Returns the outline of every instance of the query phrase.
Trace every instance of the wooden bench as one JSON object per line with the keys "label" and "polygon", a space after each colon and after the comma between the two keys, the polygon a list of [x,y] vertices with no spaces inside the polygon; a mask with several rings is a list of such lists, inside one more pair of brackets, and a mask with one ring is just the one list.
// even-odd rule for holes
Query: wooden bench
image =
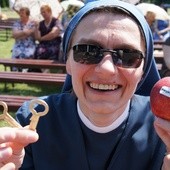
{"label": "wooden bench", "polygon": [[162,50],[162,47],[165,42],[162,40],[155,40],[154,43],[154,50]]}
{"label": "wooden bench", "polygon": [[[5,84],[5,89],[7,88],[6,85],[7,85],[6,83],[26,83],[31,84],[48,85],[55,85],[53,86],[59,85],[63,86],[66,76],[66,74],[58,73],[31,73],[13,72],[0,72],[0,82]],[[23,96],[5,95],[0,95],[0,101],[3,101],[7,103],[10,112],[11,111],[15,111],[22,105],[24,101],[30,100],[35,98],[37,97],[31,96]]]}
{"label": "wooden bench", "polygon": [[66,67],[65,63],[61,63],[55,60],[50,60],[30,59],[5,59],[0,57],[0,64],[4,66],[4,71],[7,71],[7,67],[8,67],[12,68],[10,67],[25,68],[41,68],[54,69],[58,69],[62,70],[63,73],[67,72],[66,71]]}
{"label": "wooden bench", "polygon": [[164,55],[163,50],[162,52],[161,50],[156,52],[155,51],[154,56],[157,66],[158,70],[160,74],[161,78],[168,76],[170,76],[170,71],[167,67],[164,59]]}
{"label": "wooden bench", "polygon": [[163,47],[164,41],[162,40],[155,40],[154,43],[154,47],[153,45],[154,49],[154,55],[153,53],[156,62],[159,73],[161,74],[162,69],[164,64],[164,55],[162,47]]}
{"label": "wooden bench", "polygon": [[[7,83],[13,83],[11,84],[18,83],[36,84],[41,85],[54,85],[54,86],[58,85],[62,86],[65,80],[66,76],[65,71],[66,73],[66,68],[64,63],[59,63],[58,61],[52,60],[40,60],[20,59],[2,59],[1,57],[0,61],[0,65],[1,64],[5,67],[4,72],[0,72],[0,81],[1,83],[5,83],[5,91],[7,88]],[[15,111],[22,105],[24,101],[29,100],[30,100],[36,97],[32,96],[23,96],[5,95],[0,95],[0,100],[6,102],[9,108],[9,111]],[[30,72],[26,73],[20,72],[15,72],[7,71],[7,67],[11,67],[30,68],[39,68],[58,69],[63,69],[62,73],[40,73]]]}
{"label": "wooden bench", "polygon": [[5,32],[6,42],[8,40],[10,36],[8,35],[10,35],[10,31],[12,30],[14,22],[15,22],[19,19],[15,18],[9,18],[6,20],[0,20],[0,30],[5,30]]}
{"label": "wooden bench", "polygon": [[11,83],[22,83],[33,84],[37,84],[44,85],[42,84],[49,85],[63,85],[64,82],[66,77],[66,74],[58,73],[36,73],[28,72],[30,73],[14,72],[0,72],[0,82]]}
{"label": "wooden bench", "polygon": [[17,111],[22,104],[26,101],[27,101],[37,98],[33,96],[21,96],[5,95],[0,95],[0,101],[2,101],[6,103],[8,107],[8,112],[14,111],[15,112]]}
{"label": "wooden bench", "polygon": [[162,68],[163,62],[164,64],[164,59],[163,54],[164,56],[163,51],[156,51],[155,53],[154,51],[154,56],[157,66],[158,70],[160,71]]}

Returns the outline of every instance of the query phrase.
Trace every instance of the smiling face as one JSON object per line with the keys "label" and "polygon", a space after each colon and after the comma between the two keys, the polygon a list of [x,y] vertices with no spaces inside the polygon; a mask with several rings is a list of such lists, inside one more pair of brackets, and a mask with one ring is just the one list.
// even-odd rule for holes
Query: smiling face
{"label": "smiling face", "polygon": [[[78,98],[80,105],[80,107],[84,114],[95,124],[101,126],[108,124],[115,120],[123,112],[127,105],[127,103],[134,93],[138,84],[142,77],[143,71],[144,59],[138,68],[126,68],[116,67],[113,62],[111,55],[109,52],[104,53],[104,57],[99,64],[95,64],[89,65],[79,63],[74,61],[73,56],[73,49],[71,48],[68,53],[67,70],[70,75],[72,75],[72,82],[74,91]],[[104,13],[98,12],[89,14],[81,21],[74,32],[73,38],[71,42],[71,47],[77,44],[94,44],[106,49],[133,49],[141,51],[144,53],[145,49],[143,40],[139,29],[137,25],[130,17],[121,15],[120,14]]]}

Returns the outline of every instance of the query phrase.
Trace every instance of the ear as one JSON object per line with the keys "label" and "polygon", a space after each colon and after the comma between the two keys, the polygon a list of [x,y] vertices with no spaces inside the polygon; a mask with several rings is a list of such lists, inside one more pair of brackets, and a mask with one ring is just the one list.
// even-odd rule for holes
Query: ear
{"label": "ear", "polygon": [[66,67],[67,73],[71,75],[71,67],[70,58],[69,56],[66,62]]}

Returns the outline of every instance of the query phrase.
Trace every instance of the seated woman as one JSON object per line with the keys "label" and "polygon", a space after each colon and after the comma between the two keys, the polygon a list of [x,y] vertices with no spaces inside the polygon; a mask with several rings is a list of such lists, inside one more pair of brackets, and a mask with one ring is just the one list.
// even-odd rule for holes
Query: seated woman
{"label": "seated woman", "polygon": [[30,14],[30,10],[26,7],[22,7],[19,11],[15,11],[19,14],[20,18],[20,20],[16,21],[13,26],[12,35],[15,40],[15,43],[12,49],[12,58],[21,58],[25,59],[29,58],[33,58],[35,51],[36,47],[34,35],[35,29],[35,22],[29,18]]}
{"label": "seated woman", "polygon": [[52,11],[49,5],[44,5],[40,7],[41,15],[43,16],[44,20],[40,21],[39,25],[37,27],[35,34],[36,39],[40,42],[39,43],[37,46],[35,54],[35,59],[54,59],[58,60],[59,58],[60,47],[61,41],[62,26],[59,20],[58,19],[53,17],[52,15]]}

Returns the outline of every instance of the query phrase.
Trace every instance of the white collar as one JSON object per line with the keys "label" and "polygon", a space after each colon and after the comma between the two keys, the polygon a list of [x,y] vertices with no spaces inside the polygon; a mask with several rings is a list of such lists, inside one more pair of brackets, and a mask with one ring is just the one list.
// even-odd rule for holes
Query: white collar
{"label": "white collar", "polygon": [[96,126],[90,122],[90,120],[85,116],[81,110],[79,105],[79,101],[77,101],[77,108],[78,114],[81,120],[87,127],[95,132],[100,133],[107,133],[115,129],[128,117],[129,113],[130,101],[129,101],[125,110],[112,124],[105,127],[100,127]]}

